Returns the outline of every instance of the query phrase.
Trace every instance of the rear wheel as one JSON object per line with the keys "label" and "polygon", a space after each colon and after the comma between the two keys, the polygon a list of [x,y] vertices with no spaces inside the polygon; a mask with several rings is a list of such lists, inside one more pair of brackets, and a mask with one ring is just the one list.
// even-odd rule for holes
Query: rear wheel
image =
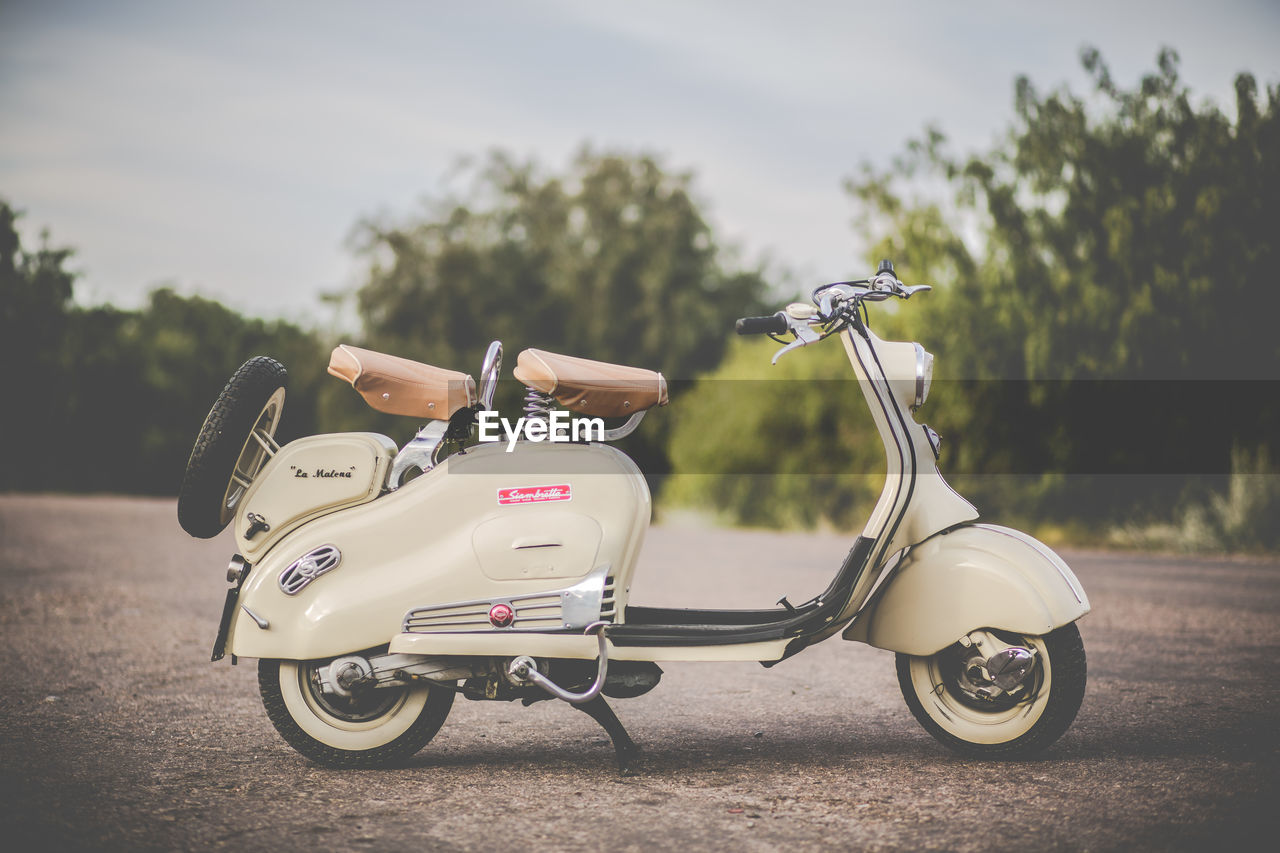
{"label": "rear wheel", "polygon": [[216,400],[203,425],[190,456],[178,499],[178,517],[181,525],[190,535],[201,538],[213,538],[229,524],[249,487],[278,446],[274,438],[283,409],[288,372],[277,360],[261,356],[249,360],[235,372]]}
{"label": "rear wheel", "polygon": [[441,728],[453,704],[454,692],[443,687],[421,686],[370,688],[345,698],[321,692],[317,670],[328,661],[306,662],[264,659],[259,662],[259,687],[265,709],[274,727],[287,743],[304,756],[321,765],[339,768],[368,768],[388,766],[404,761],[425,746]]}
{"label": "rear wheel", "polygon": [[1084,647],[1074,622],[1043,636],[1024,636],[994,631],[1003,642],[1035,652],[1034,664],[1017,692],[991,696],[990,682],[985,682],[973,667],[981,656],[957,643],[927,658],[897,654],[897,675],[903,695],[916,720],[939,741],[962,755],[983,758],[1022,758],[1045,749],[1059,738],[1073,722],[1083,698],[1087,677]]}

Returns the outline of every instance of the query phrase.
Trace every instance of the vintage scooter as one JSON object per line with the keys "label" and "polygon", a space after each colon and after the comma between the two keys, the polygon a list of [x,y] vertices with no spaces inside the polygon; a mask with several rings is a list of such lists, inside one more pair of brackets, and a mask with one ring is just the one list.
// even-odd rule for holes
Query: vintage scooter
{"label": "vintage scooter", "polygon": [[646,481],[632,461],[608,443],[631,432],[650,408],[667,404],[667,384],[659,373],[533,350],[522,351],[514,374],[527,388],[526,419],[551,420],[556,403],[576,416],[629,417],[622,427],[577,442],[521,441],[466,445],[480,416],[492,411],[502,345],[490,345],[478,391],[471,376],[349,346],[336,348],[328,372],[349,381],[375,409],[429,421],[404,448],[371,433],[316,435],[279,446],[274,438],[285,396],[286,371],[270,358],[252,358],[234,375],[212,408],[193,450],[177,507],[180,523],[192,536],[212,537],[234,521],[236,549],[213,658],[257,658],[261,697],[274,727],[295,750],[323,766],[372,767],[403,761],[437,734],[458,692],[473,700],[560,699],[586,711],[609,732],[624,773],[639,751],[602,697],[636,697],[658,685],[663,661],[757,661],[770,667],[835,634],[896,652],[899,686],[915,718],[938,740],[964,755],[997,758],[1026,756],[1054,743],[1073,721],[1086,689],[1086,658],[1075,622],[1091,608],[1079,581],[1057,554],[1024,532],[977,522],[978,512],[948,486],[935,465],[940,438],[912,415],[929,397],[933,358],[920,344],[883,341],[867,326],[869,304],[919,294],[929,286],[903,286],[886,260],[871,279],[827,284],[773,316],[739,319],[739,334],[768,334],[785,345],[774,358],[832,336],[841,339],[888,456],[884,488],[868,521],[825,591],[810,601],[762,610],[667,609],[631,604],[628,591],[652,510]]}

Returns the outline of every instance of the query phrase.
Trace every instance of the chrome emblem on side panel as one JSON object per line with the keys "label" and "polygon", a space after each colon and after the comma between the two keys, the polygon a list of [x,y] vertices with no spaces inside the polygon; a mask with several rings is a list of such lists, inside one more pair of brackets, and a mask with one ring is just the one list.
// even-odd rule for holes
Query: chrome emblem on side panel
{"label": "chrome emblem on side panel", "polygon": [[332,545],[324,545],[312,550],[289,565],[279,576],[279,586],[284,593],[291,596],[297,594],[319,576],[337,567],[341,561],[341,554],[338,548]]}

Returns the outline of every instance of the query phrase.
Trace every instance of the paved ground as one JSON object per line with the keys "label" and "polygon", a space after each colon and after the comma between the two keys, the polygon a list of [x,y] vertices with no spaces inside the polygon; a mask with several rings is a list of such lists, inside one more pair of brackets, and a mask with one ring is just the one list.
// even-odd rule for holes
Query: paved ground
{"label": "paved ground", "polygon": [[[589,719],[565,706],[458,702],[442,733],[405,770],[337,772],[311,766],[280,741],[260,708],[253,665],[210,664],[207,657],[223,593],[229,538],[200,543],[180,533],[170,500],[0,496],[0,764],[0,835],[7,849],[373,849],[418,850],[714,848],[1023,850],[1273,848],[1279,821],[1280,562],[1068,553],[1095,606],[1080,626],[1089,656],[1090,688],[1074,728],[1038,761],[1006,764],[963,760],[950,755],[915,724],[897,691],[891,654],[833,639],[769,671],[755,665],[670,665],[658,690],[614,706],[647,753],[638,776],[619,778],[607,742]],[[799,600],[821,590],[848,546],[844,537],[661,528],[653,530],[633,597],[638,603],[768,607],[784,592]]]}

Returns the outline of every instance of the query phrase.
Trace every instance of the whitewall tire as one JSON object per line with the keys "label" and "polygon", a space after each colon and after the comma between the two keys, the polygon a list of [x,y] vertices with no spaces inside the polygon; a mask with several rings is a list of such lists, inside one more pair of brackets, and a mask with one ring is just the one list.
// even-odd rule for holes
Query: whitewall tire
{"label": "whitewall tire", "polygon": [[1026,677],[1024,689],[1015,696],[1005,696],[992,700],[977,694],[964,671],[965,650],[957,643],[933,655],[921,657],[898,654],[897,675],[903,695],[916,720],[939,741],[962,755],[987,758],[1021,758],[1039,752],[1058,740],[1074,720],[1083,698],[1087,676],[1085,654],[1077,627],[1072,623],[1043,636],[1019,636],[998,632],[1004,641],[1034,650],[1037,659],[1034,668]]}

